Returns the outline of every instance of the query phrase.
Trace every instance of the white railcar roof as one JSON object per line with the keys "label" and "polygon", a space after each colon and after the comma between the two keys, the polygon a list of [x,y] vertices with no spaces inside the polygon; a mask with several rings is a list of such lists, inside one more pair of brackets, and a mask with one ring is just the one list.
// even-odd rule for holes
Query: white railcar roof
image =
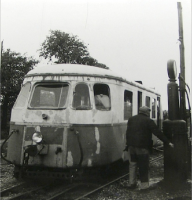
{"label": "white railcar roof", "polygon": [[92,74],[99,75],[103,76],[106,75],[118,76],[112,71],[107,69],[91,66],[87,65],[75,64],[55,64],[53,65],[49,65],[37,67],[27,73],[27,76],[31,76],[43,74],[45,75],[50,74],[54,75],[55,74],[62,74],[60,75],[69,74],[77,74],[94,75]]}
{"label": "white railcar roof", "polygon": [[87,65],[75,64],[52,64],[54,65],[49,65],[36,67],[27,73],[26,77],[37,76],[52,76],[56,75],[73,76],[91,76],[98,77],[109,78],[121,81],[126,82],[132,85],[134,85],[140,88],[150,91],[159,95],[159,94],[154,91],[155,90],[147,87],[145,87],[145,86],[135,82],[136,81],[128,80],[119,74],[108,69],[101,68]]}

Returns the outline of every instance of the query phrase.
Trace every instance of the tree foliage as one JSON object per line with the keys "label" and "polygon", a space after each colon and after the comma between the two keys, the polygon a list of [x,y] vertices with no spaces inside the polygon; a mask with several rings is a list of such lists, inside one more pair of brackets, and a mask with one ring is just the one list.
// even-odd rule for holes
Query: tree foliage
{"label": "tree foliage", "polygon": [[49,61],[56,60],[55,63],[67,63],[78,64],[82,64],[100,67],[103,68],[109,68],[105,65],[100,63],[95,59],[91,57],[84,43],[76,36],[71,35],[67,33],[56,30],[55,31],[51,30],[50,32],[50,36],[47,36],[45,41],[42,43],[40,51],[40,57],[44,57],[45,59],[49,59]]}
{"label": "tree foliage", "polygon": [[18,53],[14,52],[9,49],[5,50],[7,51],[2,50],[1,57],[1,109],[1,122],[2,128],[6,128],[7,122],[9,119],[11,111],[11,109],[19,93],[24,77],[29,70],[33,69],[34,65],[38,63],[39,62],[31,57],[29,58],[25,57],[27,56],[22,56]]}

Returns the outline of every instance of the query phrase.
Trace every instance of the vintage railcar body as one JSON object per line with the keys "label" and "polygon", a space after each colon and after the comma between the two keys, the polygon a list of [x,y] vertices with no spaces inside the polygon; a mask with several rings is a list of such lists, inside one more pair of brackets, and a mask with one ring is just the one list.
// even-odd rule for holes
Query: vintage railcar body
{"label": "vintage railcar body", "polygon": [[[42,170],[52,169],[52,171],[74,169],[104,166],[119,160],[126,160],[126,154],[123,150],[125,146],[125,137],[127,121],[129,117],[138,113],[138,108],[143,105],[147,105],[152,109],[151,116],[158,124],[160,128],[162,115],[160,101],[160,95],[153,90],[133,81],[128,81],[110,70],[89,66],[74,64],[58,64],[34,68],[25,77],[21,91],[12,110],[10,126],[10,134],[12,134],[8,141],[8,148],[7,159],[16,165],[16,172],[35,170]],[[43,140],[38,144],[38,137]]]}

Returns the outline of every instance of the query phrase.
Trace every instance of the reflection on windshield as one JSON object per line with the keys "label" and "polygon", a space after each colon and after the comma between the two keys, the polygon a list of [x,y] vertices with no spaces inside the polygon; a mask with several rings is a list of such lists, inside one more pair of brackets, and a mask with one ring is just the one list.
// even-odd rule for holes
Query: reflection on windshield
{"label": "reflection on windshield", "polygon": [[43,84],[41,85],[37,85],[35,88],[30,105],[31,107],[36,108],[61,108],[66,107],[66,102],[69,86],[66,84],[53,84],[51,85]]}

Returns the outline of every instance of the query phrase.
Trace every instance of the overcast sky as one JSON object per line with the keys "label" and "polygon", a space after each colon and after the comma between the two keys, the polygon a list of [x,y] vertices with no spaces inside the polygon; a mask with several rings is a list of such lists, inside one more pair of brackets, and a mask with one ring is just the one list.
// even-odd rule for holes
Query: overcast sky
{"label": "overcast sky", "polygon": [[[50,33],[49,30],[58,30],[78,36],[88,47],[88,50],[91,56],[107,66],[112,70],[121,74],[128,79],[137,80],[142,80],[144,85],[147,85],[156,89],[162,94],[162,101],[163,109],[167,109],[167,85],[168,81],[167,70],[167,62],[170,58],[176,60],[178,72],[180,71],[179,36],[177,0],[86,0],[1,0],[1,41],[3,40],[4,49],[10,48],[11,50],[22,54],[26,53],[28,57],[32,56],[37,59],[41,60],[41,64],[48,63],[39,57],[39,52],[37,51],[42,43]],[[183,16],[183,23],[185,54],[186,81],[191,86],[191,0],[181,0]]]}

